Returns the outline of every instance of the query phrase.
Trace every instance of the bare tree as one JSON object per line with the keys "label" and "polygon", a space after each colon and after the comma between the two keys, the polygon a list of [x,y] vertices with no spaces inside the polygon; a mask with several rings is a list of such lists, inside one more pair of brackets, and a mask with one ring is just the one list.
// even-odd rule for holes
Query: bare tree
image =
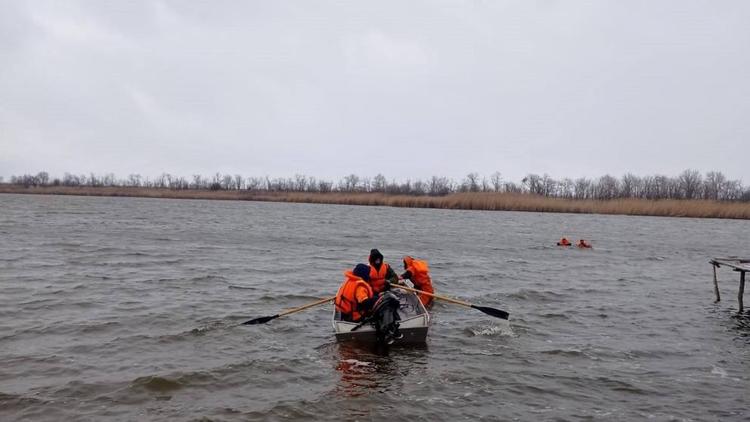
{"label": "bare tree", "polygon": [[610,175],[607,175],[600,177],[597,183],[598,191],[595,199],[602,199],[607,200],[617,198],[619,195],[619,183],[617,179]]}
{"label": "bare tree", "polygon": [[[80,175],[65,173],[63,177],[53,179],[52,184],[67,186],[122,186],[156,188],[185,189],[240,190],[279,192],[372,192],[411,195],[445,195],[456,192],[491,192],[526,193],[551,197],[606,200],[618,198],[669,199],[691,199],[700,198],[723,201],[750,201],[750,189],[745,189],[739,180],[728,180],[720,171],[710,171],[703,177],[695,170],[686,170],[676,177],[659,175],[640,177],[627,172],[620,180],[607,174],[594,181],[582,177],[574,181],[568,178],[555,179],[547,175],[528,174],[520,184],[502,181],[500,173],[495,171],[489,179],[474,172],[470,173],[458,184],[445,177],[432,176],[428,181],[408,179],[404,182],[388,181],[381,173],[371,179],[352,174],[342,178],[336,186],[331,182],[299,174],[287,178],[251,177],[247,179],[237,173],[233,176],[216,173],[211,178],[195,174],[190,182],[184,177],[163,173],[152,180],[131,173],[126,179],[118,180],[113,173]],[[48,172],[10,176],[10,183],[27,187],[44,186],[51,184]]]}
{"label": "bare tree", "polygon": [[533,174],[528,174],[523,180],[522,178],[522,183],[528,192],[533,194],[540,195],[544,195],[545,184],[543,179],[539,175]]}
{"label": "bare tree", "polygon": [[430,181],[428,190],[430,195],[436,196],[440,196],[449,194],[453,189],[450,180],[445,177],[441,177],[433,176]]}
{"label": "bare tree", "polygon": [[479,174],[474,172],[467,174],[466,178],[462,184],[462,190],[470,192],[479,192],[479,183],[478,185]]}
{"label": "bare tree", "polygon": [[507,182],[503,184],[503,188],[504,192],[513,193],[523,193],[523,187],[513,182]]}
{"label": "bare tree", "polygon": [[715,171],[711,171],[706,173],[703,184],[703,195],[704,199],[714,200],[718,200],[726,182],[726,177],[720,172]]}
{"label": "bare tree", "polygon": [[574,195],[575,199],[590,199],[591,184],[592,184],[590,180],[584,177],[575,180]]}
{"label": "bare tree", "polygon": [[43,186],[48,184],[49,180],[49,174],[46,172],[42,171],[37,174],[36,177],[38,184]]}
{"label": "bare tree", "polygon": [[491,176],[491,181],[493,188],[494,192],[500,192],[503,184],[501,174],[500,172],[496,171]]}
{"label": "bare tree", "polygon": [[564,178],[563,180],[558,183],[558,195],[564,198],[568,199],[573,198],[574,192],[574,188],[575,186],[572,180],[568,178]]}
{"label": "bare tree", "polygon": [[427,184],[423,182],[424,181],[417,179],[413,184],[410,194],[419,195],[425,195],[427,192]]}
{"label": "bare tree", "polygon": [[339,190],[346,192],[353,192],[355,191],[360,180],[359,176],[354,174],[350,174],[342,179],[339,185]]}
{"label": "bare tree", "polygon": [[243,176],[239,174],[235,174],[234,177],[234,189],[236,190],[240,190],[244,189],[245,185],[245,180]]}
{"label": "bare tree", "polygon": [[640,178],[636,176],[631,173],[627,173],[622,177],[620,187],[621,185],[621,196],[627,198],[634,197],[638,197],[640,194],[640,190],[641,182]]}
{"label": "bare tree", "polygon": [[700,173],[696,170],[689,169],[682,172],[678,178],[680,191],[682,197],[686,199],[692,199],[698,195],[700,187],[702,183],[702,178]]}
{"label": "bare tree", "polygon": [[372,184],[372,191],[375,192],[385,192],[387,181],[385,177],[381,174],[377,174],[373,179]]}
{"label": "bare tree", "polygon": [[318,183],[318,191],[322,193],[328,193],[332,191],[333,184],[332,182],[320,180]]}
{"label": "bare tree", "polygon": [[246,189],[252,191],[256,191],[261,189],[263,185],[263,178],[257,177],[249,177],[247,180],[246,185]]}
{"label": "bare tree", "polygon": [[371,192],[371,179],[368,177],[363,177],[361,183],[361,190],[364,192]]}

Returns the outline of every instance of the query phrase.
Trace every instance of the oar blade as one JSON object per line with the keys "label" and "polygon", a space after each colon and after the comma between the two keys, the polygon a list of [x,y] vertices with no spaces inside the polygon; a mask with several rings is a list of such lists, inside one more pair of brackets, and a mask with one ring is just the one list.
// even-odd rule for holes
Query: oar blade
{"label": "oar blade", "polygon": [[263,324],[268,322],[274,319],[279,317],[278,313],[277,315],[260,317],[244,322],[243,325],[252,325]]}
{"label": "oar blade", "polygon": [[481,306],[471,305],[471,307],[480,311],[488,315],[498,318],[507,320],[509,317],[509,313],[505,311],[498,309],[489,307]]}

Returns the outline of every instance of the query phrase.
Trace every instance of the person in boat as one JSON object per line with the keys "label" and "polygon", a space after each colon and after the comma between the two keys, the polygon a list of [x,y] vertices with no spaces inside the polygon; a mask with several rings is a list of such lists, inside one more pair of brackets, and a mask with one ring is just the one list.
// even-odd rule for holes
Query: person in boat
{"label": "person in boat", "polygon": [[573,245],[571,243],[567,238],[563,237],[560,241],[557,242],[557,246],[569,246]]}
{"label": "person in boat", "polygon": [[370,279],[370,267],[365,264],[358,264],[353,269],[344,273],[345,279],[338,291],[335,298],[335,307],[342,315],[342,319],[353,322],[358,322],[369,313],[376,301],[377,297],[369,283]]}
{"label": "person in boat", "polygon": [[371,249],[368,260],[370,265],[369,282],[375,294],[380,293],[387,289],[387,282],[395,284],[398,283],[398,276],[388,263],[386,263],[382,254],[376,249]]}
{"label": "person in boat", "polygon": [[[407,279],[411,281],[416,289],[429,293],[434,293],[434,289],[432,283],[427,262],[422,260],[418,260],[410,256],[404,256],[403,261],[405,272],[399,277],[402,279]],[[433,297],[425,294],[418,294],[419,299],[425,307],[431,307],[433,301]]]}
{"label": "person in boat", "polygon": [[584,240],[585,239],[580,239],[577,245],[577,247],[582,248],[592,248],[591,244]]}

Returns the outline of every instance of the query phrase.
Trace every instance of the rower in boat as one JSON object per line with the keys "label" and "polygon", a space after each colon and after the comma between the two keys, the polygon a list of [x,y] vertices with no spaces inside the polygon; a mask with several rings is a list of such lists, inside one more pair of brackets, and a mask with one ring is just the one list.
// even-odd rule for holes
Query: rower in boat
{"label": "rower in boat", "polygon": [[365,264],[358,264],[350,271],[344,273],[346,278],[340,287],[336,295],[335,302],[335,307],[341,314],[342,319],[346,321],[358,322],[371,310],[377,299],[376,295],[368,282],[370,281],[370,267]]}
{"label": "rower in boat", "polygon": [[567,238],[563,237],[560,241],[557,242],[557,246],[569,246],[573,245],[571,243]]}
{"label": "rower in boat", "polygon": [[585,240],[584,239],[580,239],[577,245],[578,248],[583,248],[585,249],[592,248],[592,245]]}
{"label": "rower in boat", "polygon": [[[416,289],[429,293],[434,293],[434,289],[432,285],[432,281],[429,272],[428,263],[422,260],[418,260],[410,256],[404,256],[403,261],[405,272],[399,277],[402,279],[407,279],[411,281]],[[433,302],[433,297],[426,294],[418,294],[419,298],[423,305],[429,309]]]}
{"label": "rower in boat", "polygon": [[395,284],[398,282],[398,276],[388,263],[384,262],[384,258],[378,249],[371,249],[368,260],[370,264],[369,282],[375,294],[383,292],[386,286],[386,281]]}

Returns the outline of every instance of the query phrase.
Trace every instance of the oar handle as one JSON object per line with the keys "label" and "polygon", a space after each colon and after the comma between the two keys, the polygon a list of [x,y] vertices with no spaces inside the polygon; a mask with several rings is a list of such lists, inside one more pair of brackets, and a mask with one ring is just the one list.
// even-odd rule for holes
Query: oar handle
{"label": "oar handle", "polygon": [[292,309],[282,312],[278,314],[279,317],[287,315],[301,311],[330,301],[334,300],[336,296],[331,296],[333,297],[328,297],[302,306],[297,308]]}
{"label": "oar handle", "polygon": [[470,303],[455,299],[436,294],[423,291],[406,286],[398,284],[391,284],[391,287],[393,287],[409,291],[420,294],[422,294],[436,298],[444,301],[449,302],[463,306],[468,307],[473,307]]}

